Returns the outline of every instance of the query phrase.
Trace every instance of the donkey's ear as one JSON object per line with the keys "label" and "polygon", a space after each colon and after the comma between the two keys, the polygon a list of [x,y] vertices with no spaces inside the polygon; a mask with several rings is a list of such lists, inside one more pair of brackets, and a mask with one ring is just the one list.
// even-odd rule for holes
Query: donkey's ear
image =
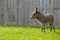
{"label": "donkey's ear", "polygon": [[36,11],[37,13],[38,9],[36,6]]}
{"label": "donkey's ear", "polygon": [[36,9],[37,10],[38,10],[37,6]]}

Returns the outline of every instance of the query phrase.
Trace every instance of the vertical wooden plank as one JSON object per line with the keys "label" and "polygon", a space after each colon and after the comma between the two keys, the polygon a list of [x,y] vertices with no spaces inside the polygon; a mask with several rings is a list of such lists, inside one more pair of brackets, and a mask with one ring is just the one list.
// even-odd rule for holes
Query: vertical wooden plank
{"label": "vertical wooden plank", "polygon": [[26,0],[26,11],[25,15],[26,13],[25,18],[25,25],[27,25],[28,24],[29,26],[29,0]]}
{"label": "vertical wooden plank", "polygon": [[47,0],[44,0],[44,7],[43,11],[44,9],[44,14],[45,14],[47,10],[46,11],[47,7],[46,8],[47,4]]}
{"label": "vertical wooden plank", "polygon": [[17,24],[18,24],[17,21],[18,20],[17,17],[18,16],[17,13],[18,15],[17,10],[17,0],[14,0],[14,10],[13,8],[14,12],[14,16],[15,20],[14,23]]}
{"label": "vertical wooden plank", "polygon": [[[29,15],[31,18],[32,14],[32,10],[33,12],[32,7],[32,0],[30,0],[29,3],[30,4],[29,9],[30,7],[29,11]],[[29,20],[29,25],[32,25],[32,21],[30,17]]]}
{"label": "vertical wooden plank", "polygon": [[19,22],[19,0],[17,0],[17,21],[16,23],[18,26]]}
{"label": "vertical wooden plank", "polygon": [[19,7],[18,11],[19,9],[18,13],[19,15],[18,16],[18,20],[16,21],[19,21],[18,24],[21,25],[21,21],[20,17],[21,11],[21,0],[17,0],[19,1],[18,5],[19,3],[18,9]]}
{"label": "vertical wooden plank", "polygon": [[4,0],[2,0],[2,9],[1,20],[1,24],[4,24]]}
{"label": "vertical wooden plank", "polygon": [[45,13],[43,12],[44,10],[44,0],[40,0],[40,7],[41,5],[40,9],[41,13]]}
{"label": "vertical wooden plank", "polygon": [[4,24],[7,24],[7,0],[4,0]]}
{"label": "vertical wooden plank", "polygon": [[25,1],[19,0],[19,16],[20,14],[19,19],[19,24],[22,25],[23,23],[22,24],[23,16],[22,9],[23,7],[22,6],[24,2]]}
{"label": "vertical wooden plank", "polygon": [[13,2],[14,4],[13,0],[11,0],[10,7],[10,24],[14,24],[13,21],[14,23],[13,18],[15,16],[14,13],[13,7],[14,9],[13,5],[14,6]]}
{"label": "vertical wooden plank", "polygon": [[26,0],[25,1],[23,5],[23,10],[22,8],[23,12],[22,10],[23,16],[23,25],[25,25],[25,21],[26,9]]}
{"label": "vertical wooden plank", "polygon": [[4,23],[3,22],[3,0],[0,0],[0,24]]}
{"label": "vertical wooden plank", "polygon": [[23,7],[24,8],[23,11],[23,24],[26,25],[27,24],[26,19],[28,15],[27,14],[28,10],[27,12],[28,6],[28,0],[25,0],[25,3]]}
{"label": "vertical wooden plank", "polygon": [[58,4],[58,1],[56,0],[54,0],[55,4],[55,8],[57,8]]}
{"label": "vertical wooden plank", "polygon": [[60,8],[60,0],[56,0],[58,1],[58,8]]}
{"label": "vertical wooden plank", "polygon": [[8,16],[8,24],[10,24],[10,17],[9,19],[10,14],[9,16],[11,9],[10,11],[11,5],[11,0],[7,0],[8,4],[7,3],[8,8],[7,6]]}

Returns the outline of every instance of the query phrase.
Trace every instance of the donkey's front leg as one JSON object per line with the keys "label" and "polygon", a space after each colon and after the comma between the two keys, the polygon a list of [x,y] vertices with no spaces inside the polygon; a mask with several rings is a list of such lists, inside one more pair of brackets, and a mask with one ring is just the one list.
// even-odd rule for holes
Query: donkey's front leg
{"label": "donkey's front leg", "polygon": [[45,31],[45,24],[42,24],[42,27],[41,29],[44,33]]}
{"label": "donkey's front leg", "polygon": [[45,24],[43,24],[43,32],[45,32]]}
{"label": "donkey's front leg", "polygon": [[53,26],[54,33],[55,31],[56,33],[55,29],[55,26]]}

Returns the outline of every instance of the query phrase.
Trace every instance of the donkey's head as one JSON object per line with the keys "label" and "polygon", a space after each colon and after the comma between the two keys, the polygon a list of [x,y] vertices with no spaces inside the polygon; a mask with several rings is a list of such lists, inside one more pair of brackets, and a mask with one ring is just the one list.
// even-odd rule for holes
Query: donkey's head
{"label": "donkey's head", "polygon": [[33,19],[37,17],[38,15],[38,8],[36,7],[32,13],[31,19]]}

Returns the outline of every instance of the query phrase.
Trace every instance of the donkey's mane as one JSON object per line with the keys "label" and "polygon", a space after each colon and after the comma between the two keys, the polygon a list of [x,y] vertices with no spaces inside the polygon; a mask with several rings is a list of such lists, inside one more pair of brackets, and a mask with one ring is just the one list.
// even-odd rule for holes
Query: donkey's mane
{"label": "donkey's mane", "polygon": [[45,17],[42,13],[38,11],[37,14],[38,12],[38,16],[36,17],[40,22],[44,22]]}

